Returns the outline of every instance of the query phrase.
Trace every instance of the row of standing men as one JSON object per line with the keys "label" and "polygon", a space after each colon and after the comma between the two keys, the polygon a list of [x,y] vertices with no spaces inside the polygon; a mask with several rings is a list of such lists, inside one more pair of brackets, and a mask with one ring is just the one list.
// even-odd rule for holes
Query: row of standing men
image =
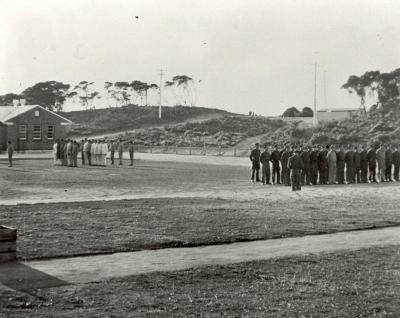
{"label": "row of standing men", "polygon": [[[125,147],[123,140],[112,140],[108,141],[104,140],[84,139],[79,142],[75,140],[69,139],[64,140],[60,139],[53,144],[53,151],[54,165],[59,165],[73,167],[78,167],[78,157],[80,154],[82,165],[102,166],[106,166],[108,153],[110,153],[110,162],[113,166],[115,162],[115,154],[118,153],[119,165],[123,165],[123,154]],[[130,165],[133,166],[134,152],[134,142],[129,140],[127,149],[130,156]]]}
{"label": "row of standing men", "polygon": [[[301,176],[300,180],[302,185],[308,185],[341,184],[395,181],[399,181],[400,153],[397,146],[387,146],[382,144],[378,147],[371,145],[368,150],[365,145],[357,146],[348,146],[346,150],[340,146],[336,149],[333,145],[305,147],[299,146],[298,147],[287,145],[281,150],[276,144],[272,152],[267,144],[264,146],[264,150],[261,152],[258,142],[249,157],[252,162],[252,173],[251,180],[268,184],[280,184],[291,185],[290,170],[288,166],[289,159],[292,154],[297,152],[304,166],[301,170]],[[259,175],[260,168],[262,174],[261,181]],[[272,165],[272,174],[271,171],[270,162]]]}

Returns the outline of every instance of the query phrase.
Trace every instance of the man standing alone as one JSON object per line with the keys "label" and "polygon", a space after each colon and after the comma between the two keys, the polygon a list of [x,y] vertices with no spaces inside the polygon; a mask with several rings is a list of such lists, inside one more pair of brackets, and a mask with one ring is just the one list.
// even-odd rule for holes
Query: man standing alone
{"label": "man standing alone", "polygon": [[134,146],[133,141],[130,141],[129,144],[129,149],[128,147],[130,159],[130,166],[133,166],[134,158]]}
{"label": "man standing alone", "polygon": [[123,146],[122,141],[120,138],[118,145],[119,162],[119,165],[123,165]]}
{"label": "man standing alone", "polygon": [[11,167],[13,166],[12,164],[12,160],[14,149],[13,145],[12,145],[11,141],[8,141],[7,144],[7,151],[9,163],[9,166],[7,167]]}
{"label": "man standing alone", "polygon": [[301,189],[301,173],[304,168],[303,162],[298,154],[298,152],[293,152],[292,156],[289,158],[288,163],[288,168],[290,172],[291,176],[292,191],[302,190]]}
{"label": "man standing alone", "polygon": [[255,178],[256,180],[256,182],[260,182],[259,176],[260,162],[261,153],[259,147],[259,143],[256,143],[255,145],[255,149],[252,150],[250,155],[250,159],[252,163],[252,171],[251,180],[253,183]]}

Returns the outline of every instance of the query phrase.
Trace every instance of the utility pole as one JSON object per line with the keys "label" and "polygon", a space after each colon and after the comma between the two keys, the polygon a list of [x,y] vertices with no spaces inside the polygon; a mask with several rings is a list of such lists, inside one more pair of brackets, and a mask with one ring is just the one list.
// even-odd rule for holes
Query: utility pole
{"label": "utility pole", "polygon": [[316,95],[317,87],[317,63],[315,63],[314,66],[314,107],[313,112],[314,110],[313,122],[313,126],[316,127],[318,122],[317,117],[317,99]]}
{"label": "utility pole", "polygon": [[165,70],[161,69],[160,70],[159,74],[160,78],[159,93],[159,119],[163,118],[162,117],[162,94],[163,78],[162,80]]}

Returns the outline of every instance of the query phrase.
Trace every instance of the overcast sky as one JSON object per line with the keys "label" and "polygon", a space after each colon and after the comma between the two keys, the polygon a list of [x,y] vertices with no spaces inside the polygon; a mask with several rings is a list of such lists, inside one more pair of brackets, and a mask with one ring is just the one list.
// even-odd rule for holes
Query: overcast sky
{"label": "overcast sky", "polygon": [[[351,74],[359,75],[368,70],[390,71],[400,66],[400,1],[370,0],[323,1],[213,0],[192,1],[176,0],[161,1],[149,0],[106,1],[96,0],[25,0],[0,0],[0,34],[2,41],[0,48],[0,94],[11,92],[19,93],[25,88],[39,81],[55,80],[73,84],[82,80],[95,81],[101,87],[104,81],[127,81],[138,80],[159,83],[159,68],[166,69],[165,81],[175,75],[189,75],[195,79],[196,105],[222,108],[233,112],[246,113],[251,110],[263,115],[281,114],[287,107],[296,106],[300,108],[313,105],[313,92],[314,62],[318,61],[318,108],[324,108],[323,72],[326,74],[326,92],[328,107],[356,107],[360,101],[339,88]],[[165,103],[174,103],[173,96],[167,93]]]}

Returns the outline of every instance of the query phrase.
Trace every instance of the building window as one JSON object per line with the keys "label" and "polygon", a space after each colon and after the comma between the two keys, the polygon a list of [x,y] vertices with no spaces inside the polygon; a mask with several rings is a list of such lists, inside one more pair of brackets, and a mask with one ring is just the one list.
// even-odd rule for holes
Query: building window
{"label": "building window", "polygon": [[53,139],[54,137],[54,126],[48,126],[47,129],[47,139]]}
{"label": "building window", "polygon": [[37,109],[34,114],[36,116],[34,117],[39,117],[39,112]]}
{"label": "building window", "polygon": [[25,125],[20,125],[19,128],[19,140],[26,140],[27,138],[27,126]]}
{"label": "building window", "polygon": [[33,140],[40,140],[41,138],[41,126],[35,126],[37,125],[33,126]]}

